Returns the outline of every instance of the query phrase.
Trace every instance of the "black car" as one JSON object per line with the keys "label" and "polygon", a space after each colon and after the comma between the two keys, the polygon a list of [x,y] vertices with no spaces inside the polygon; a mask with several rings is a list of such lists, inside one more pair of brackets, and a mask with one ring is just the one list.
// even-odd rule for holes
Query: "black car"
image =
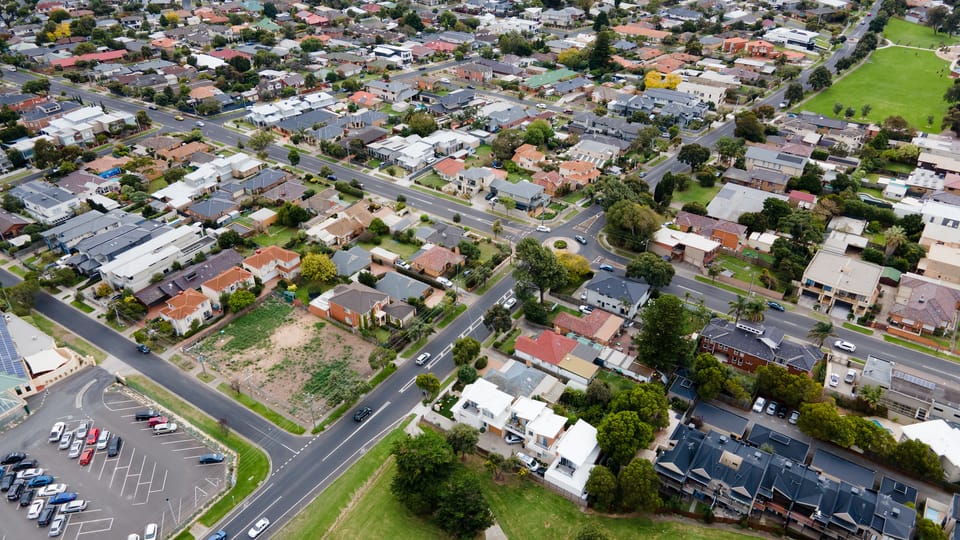
{"label": "black car", "polygon": [[137,348],[138,351],[142,354],[149,354],[151,351],[150,347],[144,344],[139,344]]}
{"label": "black car", "polygon": [[107,452],[108,457],[114,457],[118,455],[120,450],[122,447],[123,441],[121,437],[115,435],[109,440]]}
{"label": "black car", "polygon": [[0,491],[6,492],[10,489],[12,485],[15,480],[15,474],[5,474],[0,480]]}
{"label": "black car", "polygon": [[22,507],[29,506],[33,501],[36,495],[36,490],[32,489],[25,489],[21,494],[19,501],[19,506]]}
{"label": "black car", "polygon": [[373,409],[369,407],[363,407],[355,412],[353,419],[357,422],[362,422],[373,413]]}
{"label": "black car", "polygon": [[767,306],[771,309],[778,311],[783,312],[785,311],[785,307],[779,303],[778,303],[774,301],[767,301]]}
{"label": "black car", "polygon": [[485,195],[484,199],[488,201],[492,199],[496,196],[495,193],[491,192],[489,192]]}
{"label": "black car", "polygon": [[160,416],[159,412],[153,409],[148,409],[146,410],[138,411],[135,415],[135,421],[146,421],[154,417]]}
{"label": "black car", "polygon": [[25,470],[33,468],[38,468],[39,464],[38,460],[34,459],[28,460],[23,460],[12,466],[10,470],[16,472]]}
{"label": "black car", "polygon": [[7,493],[7,497],[8,501],[14,501],[19,499],[22,494],[25,487],[25,482],[21,479],[19,479],[14,481]]}
{"label": "black car", "polygon": [[26,458],[26,454],[23,452],[13,452],[8,454],[0,461],[0,465],[7,465],[14,464],[20,462]]}
{"label": "black car", "polygon": [[44,507],[39,516],[37,523],[38,527],[45,527],[49,526],[51,522],[57,513],[58,507],[54,505],[49,505],[49,504]]}
{"label": "black car", "polygon": [[785,418],[787,415],[788,411],[789,411],[787,406],[783,404],[780,404],[777,409],[777,416],[780,418]]}
{"label": "black car", "polygon": [[576,235],[575,238],[576,241],[582,245],[586,245],[587,244],[587,240],[582,236],[580,235]]}
{"label": "black car", "polygon": [[217,453],[211,453],[200,456],[199,461],[200,464],[214,464],[223,462],[224,458],[223,454]]}

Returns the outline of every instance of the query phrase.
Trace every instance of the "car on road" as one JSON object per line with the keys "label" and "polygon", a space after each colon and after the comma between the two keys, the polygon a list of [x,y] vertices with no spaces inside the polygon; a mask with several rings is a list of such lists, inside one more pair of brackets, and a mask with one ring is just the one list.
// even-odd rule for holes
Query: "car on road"
{"label": "car on road", "polygon": [[522,442],[523,438],[517,435],[513,434],[506,434],[504,441],[509,445],[518,444]]}
{"label": "car on road", "polygon": [[26,458],[26,454],[22,452],[11,452],[5,456],[1,461],[0,459],[0,465],[7,465],[14,464],[18,463],[22,461]]}
{"label": "car on road", "polygon": [[64,422],[56,422],[51,429],[50,436],[49,434],[48,441],[50,443],[55,443],[59,441],[63,434],[65,430],[66,426]]}
{"label": "car on road", "polygon": [[41,488],[49,485],[55,483],[55,478],[50,475],[42,475],[30,479],[26,485],[30,488]]}
{"label": "car on road", "polygon": [[204,122],[200,121],[197,121],[195,125],[198,127],[203,127],[205,126]]}
{"label": "car on road", "polygon": [[507,309],[511,309],[516,305],[518,301],[516,297],[512,297],[508,299],[503,303],[503,307]]}
{"label": "car on road", "polygon": [[94,427],[90,430],[86,439],[86,445],[95,445],[99,437],[100,432],[99,428]]}
{"label": "car on road", "polygon": [[82,450],[84,445],[83,441],[78,439],[73,442],[68,453],[68,458],[73,459],[78,458]]}
{"label": "car on road", "polygon": [[538,103],[536,106],[537,109],[543,110],[547,108],[547,105],[542,103]]}
{"label": "car on road", "polygon": [[86,447],[83,451],[79,459],[79,465],[84,466],[89,465],[92,460],[95,451],[95,447]]}
{"label": "car on road", "polygon": [[563,113],[566,114],[573,114],[573,109],[568,108],[564,108],[566,109],[563,109]]}
{"label": "car on road", "polygon": [[586,245],[588,243],[586,239],[582,236],[580,235],[576,235],[574,240],[582,245]]}
{"label": "car on road", "polygon": [[61,436],[60,441],[58,447],[61,450],[69,449],[73,440],[73,435],[74,435],[72,431],[68,431]]}
{"label": "car on road", "polygon": [[355,422],[363,422],[367,418],[373,413],[373,409],[370,407],[363,407],[355,412],[353,418]]}
{"label": "car on road", "polygon": [[153,110],[158,110],[158,106],[155,104],[150,104],[149,106],[148,104],[148,109]]}
{"label": "car on road", "polygon": [[761,397],[757,397],[754,403],[752,410],[757,413],[762,413],[766,404],[765,398]]}
{"label": "car on road", "polygon": [[64,492],[56,495],[49,500],[49,504],[54,505],[59,505],[68,503],[77,499],[78,495],[76,492]]}
{"label": "car on road", "polygon": [[107,448],[111,435],[110,431],[104,430],[99,436],[96,442],[96,446],[97,450],[103,450],[107,449]]}
{"label": "car on road", "polygon": [[614,269],[611,265],[607,264],[601,264],[598,269],[609,272],[613,272],[615,270]]}
{"label": "car on road", "polygon": [[844,378],[844,382],[848,384],[852,384],[855,381],[857,373],[856,370],[852,369],[848,369],[848,370]]}
{"label": "car on road", "polygon": [[766,414],[771,415],[771,416],[776,414],[778,407],[778,405],[776,401],[770,401],[766,409]]}
{"label": "car on road", "polygon": [[270,524],[269,518],[263,517],[256,522],[247,532],[247,536],[250,538],[256,538],[262,534]]}
{"label": "car on road", "polygon": [[142,410],[135,413],[135,421],[139,422],[143,421],[147,421],[154,417],[160,416],[160,413],[154,409],[148,409],[146,410]]}
{"label": "car on road", "polygon": [[157,416],[149,419],[148,422],[148,427],[154,427],[161,424],[168,423],[169,421],[167,417],[163,416]]}
{"label": "car on road", "polygon": [[155,523],[149,523],[145,528],[143,540],[156,540],[158,535],[158,525]]}
{"label": "car on road", "polygon": [[226,531],[222,530],[220,530],[215,533],[208,538],[207,540],[227,540],[228,537]]}
{"label": "car on road", "polygon": [[793,410],[790,415],[788,421],[789,423],[794,425],[797,424],[800,415],[799,411],[795,410]]}
{"label": "car on road", "polygon": [[199,461],[200,464],[211,464],[222,463],[224,460],[224,455],[220,453],[211,453],[200,456]]}
{"label": "car on road", "polygon": [[64,532],[66,524],[66,516],[58,515],[53,520],[51,523],[50,528],[48,535],[50,537],[55,537],[59,536]]}
{"label": "car on road", "polygon": [[536,459],[521,452],[517,452],[516,455],[520,462],[531,471],[535,471],[540,467]]}
{"label": "car on road", "polygon": [[26,469],[17,473],[17,478],[25,481],[35,477],[40,476],[44,474],[44,469],[40,468],[29,468],[31,469]]}
{"label": "car on road", "polygon": [[123,441],[121,437],[117,436],[112,436],[108,444],[107,455],[109,457],[114,457],[118,455],[122,447]]}
{"label": "car on road", "polygon": [[838,340],[834,342],[834,347],[851,353],[856,351],[856,346],[849,342],[842,340]]}
{"label": "car on road", "polygon": [[549,233],[551,232],[551,228],[543,225],[539,225],[536,227],[536,231],[539,232]]}
{"label": "car on road", "polygon": [[836,374],[831,374],[830,378],[829,379],[829,386],[833,387],[837,387],[839,385],[840,379],[838,375]]}
{"label": "car on road", "polygon": [[773,310],[783,312],[785,311],[785,307],[781,304],[777,302],[773,301],[768,301],[767,304],[768,307]]}
{"label": "car on road", "polygon": [[74,500],[62,506],[60,511],[63,513],[73,513],[85,511],[88,505],[87,501],[83,500]]}
{"label": "car on road", "polygon": [[149,354],[151,351],[150,347],[144,344],[139,344],[137,347],[138,352],[142,354]]}
{"label": "car on road", "polygon": [[164,424],[159,424],[153,427],[154,435],[167,434],[177,431],[178,427],[177,423],[162,423]]}
{"label": "car on road", "polygon": [[594,308],[590,306],[586,305],[580,305],[578,309],[582,313],[587,314],[592,313],[592,312]]}
{"label": "car on road", "polygon": [[38,492],[38,496],[43,497],[51,497],[59,494],[65,492],[66,488],[66,484],[62,483],[58,483],[54,484],[50,484],[41,488]]}
{"label": "car on road", "polygon": [[35,499],[29,509],[27,514],[27,518],[32,520],[38,518],[46,503],[44,499]]}
{"label": "car on road", "polygon": [[75,435],[77,439],[84,439],[86,436],[89,430],[92,426],[92,423],[88,421],[84,421],[78,426],[75,431]]}
{"label": "car on road", "polygon": [[431,357],[431,353],[427,352],[424,352],[417,357],[416,361],[416,365],[421,366],[427,363]]}
{"label": "car on road", "polygon": [[57,513],[57,507],[52,505],[48,504],[41,512],[37,520],[38,527],[45,527],[50,525]]}
{"label": "car on road", "polygon": [[178,121],[183,121],[184,119],[185,118],[181,115],[178,115],[173,118]]}
{"label": "car on road", "polygon": [[334,174],[330,174],[326,176],[327,180],[335,181],[337,180],[337,176],[333,175]]}

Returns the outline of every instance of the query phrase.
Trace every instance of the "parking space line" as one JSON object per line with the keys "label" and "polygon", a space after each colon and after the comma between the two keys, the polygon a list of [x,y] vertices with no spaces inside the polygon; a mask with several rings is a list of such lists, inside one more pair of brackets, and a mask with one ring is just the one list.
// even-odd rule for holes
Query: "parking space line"
{"label": "parking space line", "polygon": [[135,501],[139,492],[139,487],[142,485],[146,485],[148,486],[144,503],[149,502],[149,498],[154,477],[155,476],[157,463],[153,462],[152,470],[148,481],[142,482],[138,481],[137,488],[134,497]]}
{"label": "parking space line", "polygon": [[[110,483],[108,487],[112,488],[115,477],[118,470],[124,470],[126,475],[126,471],[130,469],[129,468],[130,462],[129,462],[124,466],[119,466],[115,467],[113,474],[112,474]],[[133,456],[135,453],[135,448],[132,455],[131,453],[130,459],[132,462]],[[117,461],[119,462],[120,457],[118,454]],[[122,496],[122,489],[121,494]],[[122,447],[121,450],[122,453]]]}
{"label": "parking space line", "polygon": [[[80,529],[75,537],[78,538],[82,535],[109,532],[112,528],[114,518],[102,518],[99,519],[80,522]],[[96,523],[101,523],[100,528],[95,528],[91,530],[85,530],[88,524],[95,524]],[[96,526],[91,525],[92,528]]]}
{"label": "parking space line", "polygon": [[136,500],[139,489],[140,481],[142,477],[143,470],[145,466],[146,456],[142,459],[140,470],[138,474],[134,475],[128,475],[128,478],[133,476],[137,476],[137,482],[135,485],[135,490],[133,495],[133,499]]}
{"label": "parking space line", "polygon": [[205,446],[194,446],[192,447],[172,449],[170,450],[173,452],[180,452],[192,450],[203,449],[207,447]]}

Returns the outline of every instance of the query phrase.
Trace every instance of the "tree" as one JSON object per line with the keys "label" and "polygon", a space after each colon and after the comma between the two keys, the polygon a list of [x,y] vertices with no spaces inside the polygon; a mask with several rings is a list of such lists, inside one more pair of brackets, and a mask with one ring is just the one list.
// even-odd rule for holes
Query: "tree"
{"label": "tree", "polygon": [[43,138],[38,138],[34,144],[34,155],[33,159],[35,167],[42,169],[58,164],[60,161],[60,151],[49,139]]}
{"label": "tree", "polygon": [[822,347],[825,341],[832,336],[836,336],[835,330],[832,322],[827,322],[819,321],[821,322],[816,322],[807,335],[808,338],[814,340],[819,347]]}
{"label": "tree", "polygon": [[839,416],[834,405],[828,402],[821,402],[817,403],[808,403],[800,405],[800,415],[797,425],[800,430],[814,438],[835,442],[842,447],[849,447],[855,440],[855,436],[849,424]]}
{"label": "tree", "polygon": [[424,112],[418,112],[410,115],[407,121],[407,124],[411,132],[420,136],[425,137],[436,131],[438,128],[436,121],[432,115]]}
{"label": "tree", "polygon": [[295,166],[299,164],[300,160],[300,156],[299,152],[295,149],[289,150],[287,158],[291,165]]}
{"label": "tree", "polygon": [[759,121],[756,115],[753,111],[745,111],[735,116],[735,126],[734,135],[745,139],[752,142],[764,142],[765,138],[763,125]]}
{"label": "tree", "polygon": [[381,218],[374,218],[370,223],[367,229],[369,233],[375,236],[381,236],[389,233],[389,227],[385,224]]}
{"label": "tree", "polygon": [[744,296],[737,294],[735,300],[728,301],[728,306],[729,308],[727,314],[735,316],[735,322],[739,321],[747,307],[749,300]]}
{"label": "tree", "polygon": [[[917,531],[917,540],[948,540],[948,536],[940,526],[932,520],[926,518],[922,518],[917,521],[916,533]],[[937,6],[942,8],[945,6]]]}
{"label": "tree", "polygon": [[597,442],[603,452],[618,463],[623,464],[627,463],[634,458],[639,448],[648,445],[653,439],[653,432],[651,427],[641,422],[636,412],[628,410],[624,410],[613,414],[608,414],[597,427]]}
{"label": "tree", "polygon": [[635,251],[644,251],[648,241],[660,227],[660,219],[654,210],[647,206],[628,200],[620,200],[608,209],[606,213],[607,223],[605,229],[610,240],[614,245]]}
{"label": "tree", "polygon": [[434,431],[428,430],[414,438],[408,437],[401,439],[394,444],[392,453],[395,459],[397,471],[391,486],[391,492],[409,509],[416,514],[425,514],[433,510],[435,504],[440,497],[442,485],[452,472],[456,461],[456,455],[448,443]]}
{"label": "tree", "polygon": [[819,66],[811,73],[807,82],[816,92],[829,87],[832,85],[832,76],[829,70],[824,66]]}
{"label": "tree", "polygon": [[591,470],[587,481],[585,485],[585,491],[589,493],[589,500],[593,507],[600,511],[605,511],[612,509],[617,497],[617,482],[616,478],[608,468],[602,465],[596,465]]}
{"label": "tree", "polygon": [[41,78],[37,79],[33,79],[26,82],[21,86],[21,90],[25,93],[44,94],[49,92],[51,84],[49,78]]}
{"label": "tree", "polygon": [[376,276],[372,273],[365,271],[361,271],[357,277],[357,281],[362,284],[372,288],[375,287],[378,280]]}
{"label": "tree", "polygon": [[612,391],[610,387],[606,382],[599,379],[594,379],[588,386],[585,395],[586,403],[591,406],[597,405],[605,409],[613,397]]}
{"label": "tree", "polygon": [[608,30],[598,32],[588,59],[588,67],[592,70],[605,70],[610,66],[612,49],[612,32]]}
{"label": "tree", "polygon": [[421,374],[416,377],[416,386],[421,389],[427,397],[427,401],[432,401],[440,391],[441,384],[436,375],[429,373]]}
{"label": "tree", "polygon": [[464,460],[467,455],[475,452],[479,439],[479,431],[475,428],[467,424],[458,423],[446,434],[446,440],[455,453],[460,455]]}
{"label": "tree", "polygon": [[487,329],[493,332],[507,332],[512,326],[512,318],[509,310],[500,304],[494,304],[484,315],[483,322]]}
{"label": "tree", "polygon": [[464,337],[456,340],[452,349],[452,355],[455,365],[459,366],[468,365],[479,355],[481,348],[480,342],[471,337]]}
{"label": "tree", "polygon": [[[467,263],[472,266],[478,263],[482,255],[482,252],[477,244],[470,240],[464,239],[459,242],[457,247],[461,255],[467,259]],[[459,214],[455,214],[455,218]]]}
{"label": "tree", "polygon": [[947,21],[949,16],[949,9],[943,5],[939,5],[927,10],[925,17],[925,24],[933,29],[935,34],[936,34]]}
{"label": "tree", "polygon": [[675,176],[668,172],[663,176],[661,180],[656,186],[654,190],[654,201],[663,208],[665,208],[669,206],[671,202],[673,193],[676,186]]}
{"label": "tree", "polygon": [[461,385],[466,385],[474,383],[478,378],[478,372],[476,368],[469,364],[460,366],[457,371],[457,378]]}
{"label": "tree", "polygon": [[610,411],[617,412],[629,410],[637,413],[640,420],[656,429],[661,429],[669,426],[669,417],[668,404],[664,389],[661,385],[650,383],[642,383],[636,385],[628,391],[621,391],[616,394],[610,404]]}
{"label": "tree", "polygon": [[513,273],[516,280],[521,283],[527,283],[536,286],[540,294],[540,303],[543,303],[545,291],[566,284],[567,280],[567,271],[559,262],[552,250],[543,246],[534,238],[526,237],[519,242],[516,247],[516,267]]}
{"label": "tree", "polygon": [[438,18],[439,24],[444,28],[448,30],[452,29],[458,21],[456,15],[449,11],[443,11]]}
{"label": "tree", "polygon": [[672,264],[653,253],[646,252],[640,254],[627,265],[626,272],[626,277],[638,277],[644,279],[651,287],[662,288],[669,286],[675,273],[675,270]]}
{"label": "tree", "polygon": [[755,372],[757,378],[756,389],[763,394],[776,396],[787,405],[796,406],[802,403],[817,401],[823,389],[816,381],[805,375],[796,375],[791,373],[785,368],[776,364],[769,364],[757,368]]}
{"label": "tree", "polygon": [[316,253],[310,253],[303,257],[301,261],[301,273],[304,279],[309,281],[330,282],[337,277],[337,270],[335,265],[326,254]]}
{"label": "tree", "polygon": [[835,115],[839,115],[839,114],[843,109],[843,104],[838,102],[835,102],[833,106],[833,114]]}
{"label": "tree", "polygon": [[147,113],[142,110],[138,110],[135,116],[135,120],[137,124],[140,128],[148,128],[152,123],[152,121]]}
{"label": "tree", "polygon": [[515,151],[523,142],[524,137],[522,131],[515,129],[508,129],[500,132],[498,134],[491,144],[492,154],[499,160],[503,161],[510,160],[513,156]]}
{"label": "tree", "polygon": [[422,20],[418,14],[413,11],[409,11],[403,19],[403,23],[417,31],[421,31],[424,30],[425,26]]}
{"label": "tree", "polygon": [[868,116],[872,109],[872,105],[868,104],[863,104],[865,105],[862,105],[860,110],[861,114],[861,117],[865,117],[864,118]]}
{"label": "tree", "polygon": [[589,261],[581,255],[568,252],[561,252],[557,257],[558,262],[566,269],[568,278],[567,281],[570,284],[578,284],[587,276],[592,272],[589,265]]}
{"label": "tree", "polygon": [[608,15],[605,11],[601,11],[594,20],[593,29],[596,32],[600,32],[606,27],[610,27],[610,23]]}
{"label": "tree", "polygon": [[550,123],[545,120],[539,119],[533,121],[528,125],[523,137],[524,142],[536,146],[541,146],[549,142],[554,136],[554,131]]}
{"label": "tree", "polygon": [[397,354],[394,350],[381,346],[377,346],[370,354],[368,358],[368,362],[371,368],[375,370],[380,370],[396,359]]}
{"label": "tree", "polygon": [[790,83],[787,88],[784,96],[788,103],[793,104],[797,103],[803,100],[804,92],[802,84],[798,83]]}
{"label": "tree", "polygon": [[917,440],[905,440],[896,446],[891,457],[891,462],[896,464],[901,469],[908,473],[929,481],[938,482],[943,481],[944,473],[937,454],[924,442]]}
{"label": "tree", "polygon": [[270,19],[275,19],[278,13],[278,10],[276,6],[273,2],[266,2],[263,6],[263,15]]}
{"label": "tree", "polygon": [[494,519],[488,503],[483,496],[480,484],[477,478],[468,472],[464,471],[456,475],[446,484],[438,501],[437,508],[434,520],[440,528],[456,538],[474,538],[481,532],[493,525]]}
{"label": "tree", "polygon": [[503,233],[503,225],[500,219],[495,219],[491,226],[491,230],[496,237]]}
{"label": "tree", "polygon": [[719,158],[724,164],[728,164],[732,162],[743,155],[745,151],[745,147],[742,140],[724,136],[717,140],[714,146]]}
{"label": "tree", "polygon": [[716,398],[723,391],[728,375],[725,368],[716,357],[708,353],[701,353],[696,358],[694,362],[694,373],[692,379],[697,385],[697,393],[700,398],[704,400],[711,400]]}
{"label": "tree", "polygon": [[886,230],[884,234],[885,240],[885,257],[888,258],[902,246],[906,244],[909,240],[903,228],[898,225],[893,225]]}
{"label": "tree", "polygon": [[259,130],[248,138],[247,144],[253,151],[260,152],[264,151],[274,142],[275,137],[271,131],[265,130]]}
{"label": "tree", "polygon": [[758,322],[762,321],[764,318],[764,313],[768,307],[764,298],[753,295],[747,302],[744,310],[742,314],[744,318],[751,321]]}
{"label": "tree", "polygon": [[245,289],[241,289],[229,295],[229,308],[231,312],[236,313],[255,303],[256,301],[256,297],[253,292]]}
{"label": "tree", "polygon": [[618,479],[621,505],[625,510],[634,511],[652,512],[660,508],[662,504],[659,494],[660,480],[651,462],[646,459],[636,458],[620,471]]}
{"label": "tree", "polygon": [[634,339],[640,358],[645,358],[648,364],[657,369],[670,370],[686,363],[691,350],[690,343],[685,334],[686,313],[682,303],[675,295],[662,295],[648,303],[641,313],[642,326],[640,332]]}
{"label": "tree", "polygon": [[677,160],[688,165],[695,171],[700,169],[710,158],[711,154],[710,149],[695,143],[682,146],[677,156]]}

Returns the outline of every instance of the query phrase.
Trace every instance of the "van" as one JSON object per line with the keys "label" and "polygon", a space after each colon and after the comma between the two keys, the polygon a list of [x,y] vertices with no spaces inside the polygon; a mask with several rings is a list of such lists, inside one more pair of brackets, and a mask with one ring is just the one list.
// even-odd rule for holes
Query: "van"
{"label": "van", "polygon": [[165,423],[154,426],[154,433],[155,435],[172,433],[176,431],[178,427],[176,423]]}

